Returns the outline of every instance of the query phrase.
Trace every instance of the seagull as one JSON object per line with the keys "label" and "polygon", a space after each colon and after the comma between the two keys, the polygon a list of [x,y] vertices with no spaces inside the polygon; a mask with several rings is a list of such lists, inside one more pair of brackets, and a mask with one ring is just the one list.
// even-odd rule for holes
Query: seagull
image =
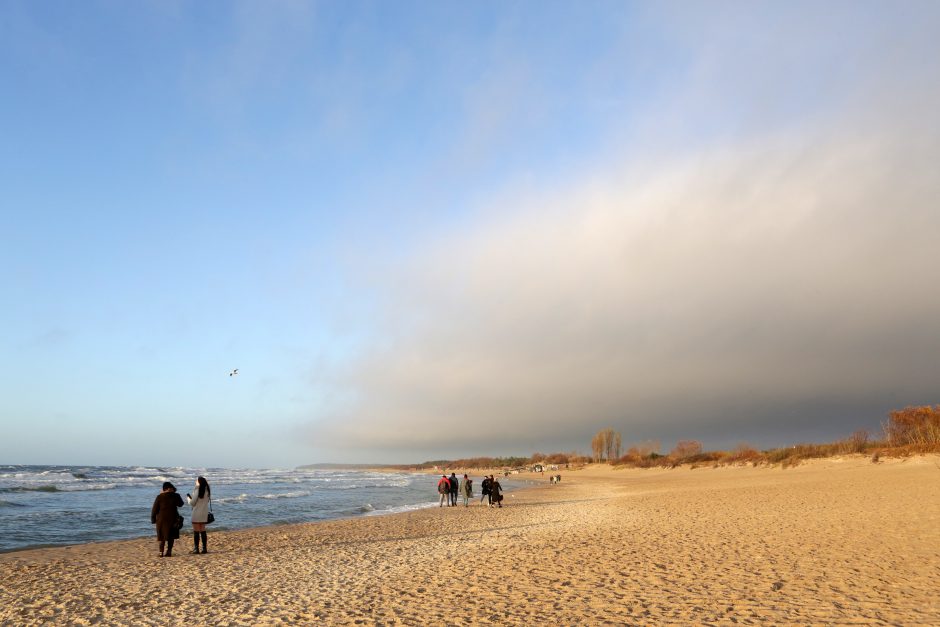
{"label": "seagull", "polygon": [[229,373],[229,377],[234,376],[238,374],[238,369],[234,369],[233,371]]}

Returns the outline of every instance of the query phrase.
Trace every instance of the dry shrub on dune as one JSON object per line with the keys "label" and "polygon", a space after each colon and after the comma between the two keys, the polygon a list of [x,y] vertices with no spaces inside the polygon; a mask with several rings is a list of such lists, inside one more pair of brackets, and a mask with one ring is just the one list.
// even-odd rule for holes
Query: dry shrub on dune
{"label": "dry shrub on dune", "polygon": [[840,449],[840,453],[846,454],[865,453],[869,445],[869,434],[867,430],[856,430],[852,435],[838,443]]}
{"label": "dry shrub on dune", "polygon": [[917,447],[934,448],[940,446],[940,405],[933,406],[910,406],[903,409],[890,412],[888,422],[885,426],[885,435],[889,445],[893,447]]}
{"label": "dry shrub on dune", "polygon": [[745,464],[750,463],[755,465],[766,461],[762,454],[747,443],[741,443],[723,460],[727,463],[736,464]]}
{"label": "dry shrub on dune", "polygon": [[670,453],[670,457],[674,460],[683,460],[701,453],[703,449],[702,443],[696,440],[680,440]]}

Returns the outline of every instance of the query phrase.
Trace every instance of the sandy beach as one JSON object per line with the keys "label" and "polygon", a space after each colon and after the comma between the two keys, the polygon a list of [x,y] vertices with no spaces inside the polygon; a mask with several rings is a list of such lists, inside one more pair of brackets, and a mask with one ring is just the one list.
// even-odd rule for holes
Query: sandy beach
{"label": "sandy beach", "polygon": [[598,466],[565,473],[560,485],[544,485],[506,494],[506,507],[433,508],[405,514],[210,534],[209,555],[190,556],[186,534],[172,559],[159,559],[155,540],[145,539],[0,554],[0,624],[257,625],[320,624],[412,625],[787,624],[828,625],[865,624],[940,625],[940,457],[929,456],[873,462],[862,457],[814,461],[795,468],[743,467],[618,470]]}

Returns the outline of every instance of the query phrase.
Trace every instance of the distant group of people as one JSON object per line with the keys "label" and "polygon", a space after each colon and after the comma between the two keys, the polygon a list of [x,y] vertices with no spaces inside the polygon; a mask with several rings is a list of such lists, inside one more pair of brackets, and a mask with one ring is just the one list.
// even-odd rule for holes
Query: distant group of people
{"label": "distant group of people", "polygon": [[453,472],[449,478],[445,473],[438,481],[438,491],[440,495],[440,507],[443,507],[445,501],[449,506],[457,506],[458,494],[462,495],[465,506],[468,506],[469,500],[472,496],[472,481],[465,473],[461,482]]}
{"label": "distant group of people", "polygon": [[[151,510],[151,523],[155,524],[160,557],[171,557],[175,541],[179,539],[184,520],[177,509],[185,504],[173,484],[168,481],[163,483],[161,494],[157,495]],[[191,521],[193,530],[194,546],[192,554],[207,554],[207,540],[206,525],[214,520],[211,511],[211,492],[209,484],[205,478],[201,476],[197,478],[194,488],[195,497],[187,493],[187,501],[192,509]],[[203,547],[200,551],[200,540]]]}
{"label": "distant group of people", "polygon": [[555,475],[551,475],[550,478],[550,484],[555,484],[560,482],[561,480],[561,476],[562,475],[559,474]]}
{"label": "distant group of people", "polygon": [[481,505],[484,498],[488,498],[489,506],[492,507],[496,504],[500,509],[503,498],[501,485],[493,475],[489,475],[488,477],[485,477],[481,484],[481,490],[482,494],[481,499]]}
{"label": "distant group of people", "polygon": [[[440,497],[440,507],[447,503],[449,507],[457,505],[458,494],[462,495],[464,507],[468,507],[470,499],[473,498],[473,481],[465,473],[461,481],[453,471],[449,477],[444,473],[439,480],[437,486]],[[482,504],[484,499],[488,499],[489,507],[496,506],[500,508],[503,498],[501,485],[493,475],[485,476],[481,483],[481,490],[482,494],[480,502]]]}

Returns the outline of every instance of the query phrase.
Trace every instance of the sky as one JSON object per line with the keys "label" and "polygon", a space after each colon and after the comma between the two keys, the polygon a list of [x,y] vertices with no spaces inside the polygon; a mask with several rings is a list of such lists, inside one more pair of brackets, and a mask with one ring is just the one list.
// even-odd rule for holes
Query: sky
{"label": "sky", "polygon": [[287,467],[314,462],[401,463],[474,456],[589,451],[591,436],[608,426],[621,433],[625,446],[655,439],[666,453],[679,439],[697,439],[708,449],[831,441],[863,428],[877,434],[890,409],[939,403],[940,269],[935,246],[940,224],[940,5],[934,2],[345,2],[3,1],[0,13],[0,463]]}

